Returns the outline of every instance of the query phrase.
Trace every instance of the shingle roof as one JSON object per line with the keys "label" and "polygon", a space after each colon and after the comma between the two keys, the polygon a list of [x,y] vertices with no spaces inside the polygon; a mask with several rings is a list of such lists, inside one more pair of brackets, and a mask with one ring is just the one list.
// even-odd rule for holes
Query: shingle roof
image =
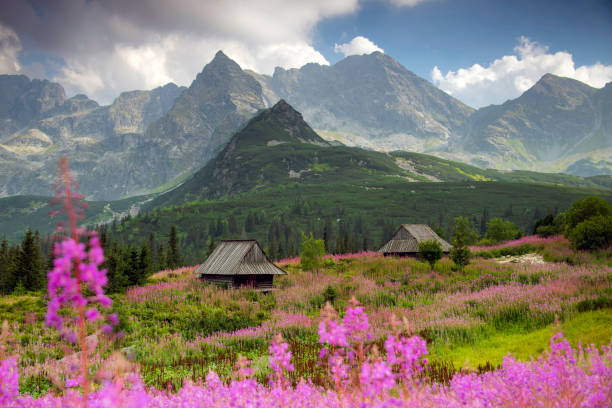
{"label": "shingle roof", "polygon": [[[230,240],[222,241],[204,263],[194,271],[195,274],[202,275],[283,275],[287,273],[274,265],[267,257],[259,245],[255,240]],[[248,259],[244,259],[251,250],[255,251]]]}
{"label": "shingle roof", "polygon": [[414,253],[418,252],[418,244],[421,242],[433,239],[437,241],[441,244],[443,252],[448,252],[452,247],[450,244],[440,237],[426,224],[403,224],[395,233],[393,238],[380,248],[379,252],[388,253]]}

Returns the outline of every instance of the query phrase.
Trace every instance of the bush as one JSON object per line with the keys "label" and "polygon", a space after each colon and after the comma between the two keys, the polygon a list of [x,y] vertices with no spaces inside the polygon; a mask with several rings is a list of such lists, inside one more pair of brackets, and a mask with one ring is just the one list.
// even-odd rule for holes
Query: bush
{"label": "bush", "polygon": [[302,239],[300,259],[302,270],[316,270],[322,265],[322,258],[325,254],[325,245],[323,240],[314,240],[312,233],[308,236],[302,233]]}
{"label": "bush", "polygon": [[496,243],[520,238],[522,236],[522,232],[520,230],[513,222],[509,221],[505,221],[500,218],[494,218],[487,222],[487,229],[486,238],[490,240],[491,242]]}
{"label": "bush", "polygon": [[612,216],[612,207],[604,200],[600,198],[591,196],[575,201],[567,212],[566,222],[567,224],[566,235],[568,238],[574,228],[584,221],[595,216]]}
{"label": "bush", "polygon": [[600,215],[591,217],[577,224],[570,232],[568,238],[572,245],[575,249],[588,250],[604,249],[612,246],[612,216],[603,216]]}
{"label": "bush", "polygon": [[473,223],[469,219],[462,217],[456,217],[454,223],[454,228],[453,233],[452,244],[459,247],[473,245],[478,239],[478,233]]}
{"label": "bush", "polygon": [[419,242],[418,249],[419,256],[430,264],[431,270],[433,270],[435,264],[442,256],[442,248],[440,243],[436,240],[431,239],[420,243]]}
{"label": "bush", "polygon": [[471,257],[471,250],[467,247],[453,247],[450,252],[450,256],[452,260],[457,266],[461,270],[468,265]]}

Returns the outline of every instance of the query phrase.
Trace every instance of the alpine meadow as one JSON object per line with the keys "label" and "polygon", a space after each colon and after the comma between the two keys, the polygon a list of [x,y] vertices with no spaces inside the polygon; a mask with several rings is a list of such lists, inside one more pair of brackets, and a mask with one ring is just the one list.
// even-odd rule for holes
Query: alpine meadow
{"label": "alpine meadow", "polygon": [[495,2],[435,0],[222,1],[86,0],[55,2],[17,0],[0,6],[0,408],[219,407],[563,407],[612,408],[612,53],[612,6],[605,0],[578,2]]}

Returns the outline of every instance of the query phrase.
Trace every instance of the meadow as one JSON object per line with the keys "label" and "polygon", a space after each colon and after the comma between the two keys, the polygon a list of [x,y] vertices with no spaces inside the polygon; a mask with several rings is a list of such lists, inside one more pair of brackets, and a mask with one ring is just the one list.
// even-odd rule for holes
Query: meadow
{"label": "meadow", "polygon": [[[269,351],[276,335],[281,333],[292,355],[293,370],[285,372],[286,380],[296,387],[303,378],[315,387],[330,387],[330,376],[325,365],[320,364],[320,352],[326,345],[320,342],[320,324],[325,318],[322,310],[328,302],[342,317],[358,303],[368,317],[368,337],[364,344],[384,351],[391,321],[405,335],[414,335],[426,342],[428,362],[418,374],[424,384],[453,385],[453,376],[499,373],[509,353],[519,361],[550,357],[551,337],[562,332],[569,346],[593,345],[599,348],[610,345],[612,335],[612,251],[586,252],[572,251],[564,238],[525,237],[520,240],[490,247],[471,247],[477,257],[460,273],[446,257],[439,261],[431,271],[429,264],[410,258],[385,258],[374,252],[327,256],[318,271],[303,271],[298,258],[286,259],[277,263],[289,273],[275,281],[276,290],[267,294],[247,288],[227,290],[201,282],[193,277],[194,266],[162,271],[150,276],[147,284],[112,296],[112,312],[118,314],[120,335],[106,339],[99,330],[87,340],[99,346],[89,360],[92,371],[101,370],[118,350],[129,361],[131,370],[140,373],[144,386],[173,394],[185,386],[202,381],[213,371],[229,387],[237,377],[237,365],[246,356],[254,380],[265,386],[274,371]],[[67,347],[55,331],[45,326],[46,299],[43,293],[29,293],[22,296],[8,296],[0,298],[0,313],[8,322],[4,354],[18,356],[19,392],[36,397],[61,392],[59,385],[74,375],[76,349]],[[521,255],[538,254],[539,263],[522,263]],[[501,263],[500,258],[514,256],[513,261]]]}

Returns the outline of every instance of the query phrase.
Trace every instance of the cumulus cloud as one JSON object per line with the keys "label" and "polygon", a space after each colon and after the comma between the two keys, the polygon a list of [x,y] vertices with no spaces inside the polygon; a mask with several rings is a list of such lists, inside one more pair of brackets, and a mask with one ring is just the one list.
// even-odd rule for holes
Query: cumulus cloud
{"label": "cumulus cloud", "polygon": [[433,69],[431,75],[433,82],[442,89],[471,106],[476,107],[502,103],[506,100],[516,98],[536,83],[544,74],[549,73],[575,79],[597,88],[603,87],[606,83],[612,81],[612,66],[608,66],[597,63],[592,65],[575,67],[572,54],[566,51],[550,53],[548,47],[533,41],[525,37],[520,37],[518,45],[513,49],[517,55],[504,56],[495,60],[486,67],[476,64],[468,68],[463,68],[443,74],[436,65]]}
{"label": "cumulus cloud", "polygon": [[350,42],[342,44],[334,44],[334,51],[337,53],[341,53],[345,56],[354,55],[369,54],[376,51],[384,52],[384,50],[376,45],[372,41],[365,37],[361,36],[355,36]]}
{"label": "cumulus cloud", "polygon": [[272,73],[275,66],[287,68],[298,67],[310,62],[329,64],[323,56],[311,46],[312,27],[324,19],[357,11],[358,0],[253,0],[246,2],[242,0],[149,0],[137,1],[111,0],[59,0],[52,2],[33,0],[28,2],[0,2],[0,22],[12,27],[20,37],[28,37],[38,48],[37,52],[61,57],[65,64],[53,79],[65,85],[68,93],[84,92],[103,103],[109,103],[119,92],[130,89],[146,89],[172,81],[186,86],[220,48],[244,68],[248,68],[264,73]]}
{"label": "cumulus cloud", "polygon": [[18,55],[21,50],[21,41],[15,32],[10,28],[1,24],[0,25],[0,74],[14,74],[20,71],[21,68],[18,62]]}

